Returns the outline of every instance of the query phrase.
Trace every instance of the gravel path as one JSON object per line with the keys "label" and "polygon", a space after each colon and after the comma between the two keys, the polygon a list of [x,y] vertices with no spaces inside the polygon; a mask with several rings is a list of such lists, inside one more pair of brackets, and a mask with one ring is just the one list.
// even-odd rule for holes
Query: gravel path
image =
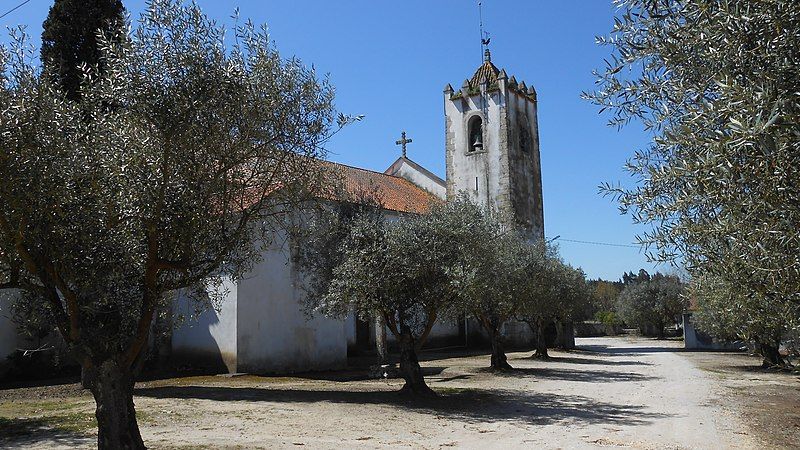
{"label": "gravel path", "polygon": [[[699,369],[679,351],[683,343],[621,338],[590,338],[577,340],[579,350],[568,353],[553,352],[551,361],[528,360],[528,353],[511,353],[508,358],[516,370],[499,375],[484,371],[489,356],[483,355],[441,359],[426,354],[431,360],[424,362],[429,383],[443,398],[419,402],[401,398],[394,392],[401,385],[397,380],[338,382],[306,378],[210,377],[169,380],[141,384],[137,389],[136,408],[143,413],[141,419],[143,437],[151,448],[378,448],[616,448],[668,449],[759,448],[737,419],[737,411],[723,399],[724,393],[711,373]],[[13,445],[31,448],[72,448],[83,445],[91,448],[92,441],[76,438],[68,441],[48,438],[46,433],[15,441]]]}

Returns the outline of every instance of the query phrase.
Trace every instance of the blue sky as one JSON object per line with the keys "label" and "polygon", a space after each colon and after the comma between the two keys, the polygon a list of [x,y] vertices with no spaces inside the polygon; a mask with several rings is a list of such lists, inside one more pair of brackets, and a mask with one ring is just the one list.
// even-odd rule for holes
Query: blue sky
{"label": "blue sky", "polygon": [[[329,76],[336,89],[338,110],[350,114],[365,114],[364,121],[346,128],[329,143],[330,160],[383,172],[399,155],[400,150],[394,143],[404,129],[413,140],[409,147],[409,157],[443,177],[445,172],[444,149],[443,88],[448,82],[457,88],[481,63],[477,1],[467,0],[342,1],[196,0],[207,14],[226,24],[237,5],[241,17],[269,25],[271,37],[284,56],[295,55]],[[628,244],[645,228],[634,226],[629,216],[620,216],[615,203],[597,193],[601,182],[632,182],[622,167],[628,157],[647,142],[647,136],[633,125],[619,132],[606,126],[606,118],[597,114],[597,108],[578,98],[581,91],[593,88],[592,68],[600,67],[609,50],[596,46],[594,36],[610,31],[616,11],[610,0],[563,0],[556,2],[533,0],[483,0],[484,27],[491,35],[492,62],[538,90],[539,119],[546,236],[558,236],[562,255],[571,264],[582,267],[590,277],[619,278],[624,271],[653,268],[639,249],[572,243],[562,239]],[[0,26],[26,25],[36,44],[52,0],[32,0],[0,20]],[[142,0],[122,0],[134,19],[145,6]],[[0,0],[1,15],[25,0]]]}

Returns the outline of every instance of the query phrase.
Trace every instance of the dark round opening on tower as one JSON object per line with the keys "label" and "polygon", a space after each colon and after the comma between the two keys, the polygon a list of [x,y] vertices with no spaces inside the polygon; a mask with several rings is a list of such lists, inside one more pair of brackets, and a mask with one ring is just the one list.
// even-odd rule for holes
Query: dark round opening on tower
{"label": "dark round opening on tower", "polygon": [[483,135],[482,118],[476,115],[471,118],[468,123],[468,152],[483,151]]}

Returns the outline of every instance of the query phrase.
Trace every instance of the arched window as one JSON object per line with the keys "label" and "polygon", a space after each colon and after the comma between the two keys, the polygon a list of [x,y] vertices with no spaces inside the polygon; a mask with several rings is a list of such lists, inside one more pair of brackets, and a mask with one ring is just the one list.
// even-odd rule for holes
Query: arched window
{"label": "arched window", "polygon": [[483,142],[482,121],[481,117],[476,115],[471,118],[468,123],[468,152],[481,151],[483,150]]}

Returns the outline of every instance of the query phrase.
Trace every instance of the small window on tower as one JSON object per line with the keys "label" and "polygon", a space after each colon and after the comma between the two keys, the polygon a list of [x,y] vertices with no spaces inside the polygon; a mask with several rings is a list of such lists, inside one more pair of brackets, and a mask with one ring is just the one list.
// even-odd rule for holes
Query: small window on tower
{"label": "small window on tower", "polygon": [[530,134],[527,127],[524,126],[520,126],[519,133],[519,143],[521,151],[525,153],[529,152],[530,148]]}
{"label": "small window on tower", "polygon": [[468,135],[468,152],[474,152],[483,150],[483,143],[482,120],[480,116],[474,116],[469,120],[468,127],[469,132]]}

